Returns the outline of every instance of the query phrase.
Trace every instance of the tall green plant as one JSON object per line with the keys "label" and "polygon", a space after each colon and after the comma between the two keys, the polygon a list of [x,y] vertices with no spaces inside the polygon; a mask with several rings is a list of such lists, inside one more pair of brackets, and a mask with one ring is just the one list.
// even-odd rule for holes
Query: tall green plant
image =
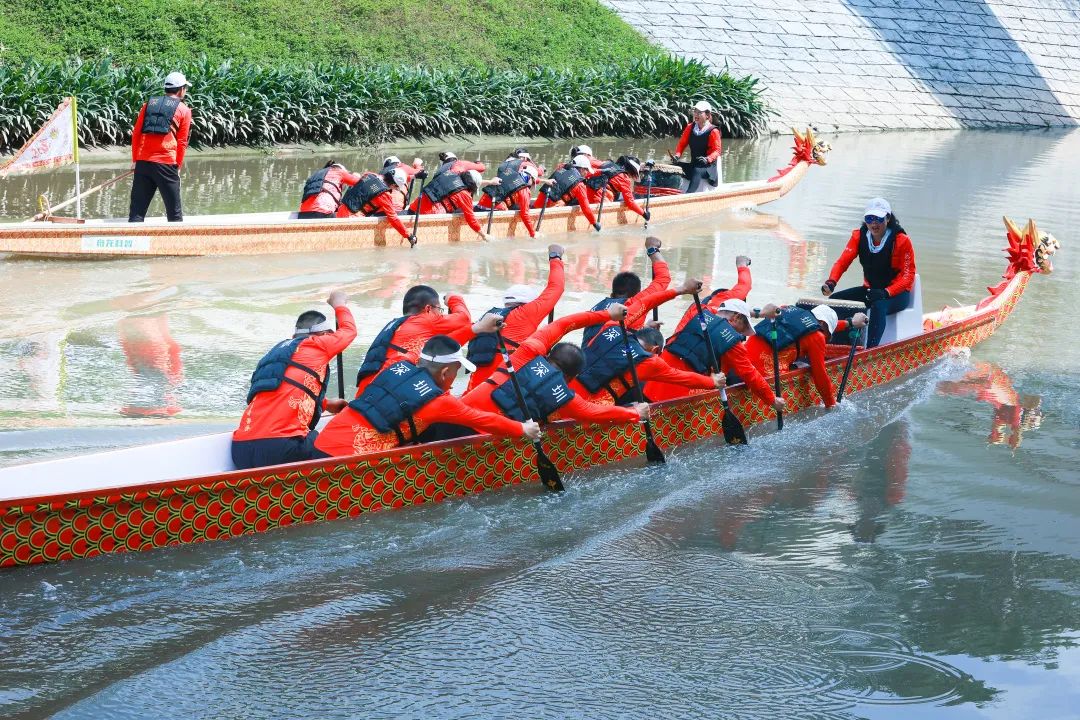
{"label": "tall green plant", "polygon": [[[609,135],[627,137],[677,133],[687,120],[689,105],[703,98],[718,108],[717,122],[726,136],[747,136],[761,132],[768,112],[755,79],[713,72],[699,62],[671,57],[647,57],[631,64],[566,70],[537,67],[523,70],[459,69],[321,64],[268,66],[242,63],[214,63],[204,58],[184,68],[195,87],[188,98],[195,117],[192,141],[195,146],[262,145],[294,142],[343,143],[472,134],[498,134],[552,137]],[[85,146],[129,144],[131,128],[141,103],[160,88],[159,70],[150,66],[122,66],[104,60],[89,62],[0,64],[0,152],[9,152],[22,145],[67,94],[79,97],[80,139]]]}

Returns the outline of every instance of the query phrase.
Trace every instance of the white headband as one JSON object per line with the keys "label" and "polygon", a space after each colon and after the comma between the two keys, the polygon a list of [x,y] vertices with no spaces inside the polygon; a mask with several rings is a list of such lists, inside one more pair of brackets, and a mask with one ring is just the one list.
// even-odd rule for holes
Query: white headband
{"label": "white headband", "polygon": [[295,334],[310,334],[335,329],[335,324],[328,318],[323,321],[305,329],[298,328],[295,330]]}
{"label": "white headband", "polygon": [[472,372],[476,370],[476,366],[464,356],[460,349],[452,353],[443,355],[431,355],[421,352],[418,357],[423,360],[437,364],[441,364],[445,365],[457,362],[461,364],[467,371]]}

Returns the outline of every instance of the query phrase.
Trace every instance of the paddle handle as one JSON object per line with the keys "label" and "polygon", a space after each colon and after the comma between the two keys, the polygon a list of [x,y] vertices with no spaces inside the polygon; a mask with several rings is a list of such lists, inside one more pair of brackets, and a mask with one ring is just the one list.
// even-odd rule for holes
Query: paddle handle
{"label": "paddle handle", "polygon": [[601,184],[600,191],[600,201],[596,217],[596,228],[597,232],[601,232],[601,219],[605,201],[606,200],[607,180]]}
{"label": "paddle handle", "polygon": [[708,356],[706,364],[709,372],[713,373],[715,367],[714,363],[719,361],[715,355],[715,350],[708,332],[707,323],[705,319],[702,305],[700,299],[699,293],[695,292],[693,297],[702,333],[705,339]]}
{"label": "paddle handle", "polygon": [[[648,214],[651,197],[651,191],[653,183],[653,174],[654,170],[650,168],[647,173],[646,178],[646,188],[645,209],[645,213]],[[645,220],[644,225],[644,229],[648,229],[649,225],[649,221]]]}
{"label": "paddle handle", "polygon": [[539,232],[543,221],[545,212],[549,204],[550,198],[547,192],[543,192],[544,197],[544,201],[541,207],[540,214],[536,226],[536,232]]}
{"label": "paddle handle", "polygon": [[120,175],[105,181],[55,206],[50,207],[48,213],[42,212],[29,219],[32,221],[39,221],[44,220],[50,215],[81,200],[90,195],[113,185],[121,180],[133,175],[135,170],[128,170]]}
{"label": "paddle handle", "polygon": [[[775,325],[776,321],[774,318],[770,344],[772,351],[774,383],[774,393],[777,398],[782,398],[782,393],[779,365],[778,333]],[[776,408],[777,424],[778,431],[783,429],[783,411]]]}
{"label": "paddle handle", "polygon": [[420,185],[417,195],[417,206],[414,218],[412,232],[409,237],[410,247],[414,247],[417,243],[417,235],[422,203],[422,195],[426,178],[421,178]]}
{"label": "paddle handle", "polygon": [[838,405],[841,402],[853,363],[853,359],[859,346],[863,330],[859,329],[858,336],[854,338],[845,365],[840,385],[837,392],[836,401]]}

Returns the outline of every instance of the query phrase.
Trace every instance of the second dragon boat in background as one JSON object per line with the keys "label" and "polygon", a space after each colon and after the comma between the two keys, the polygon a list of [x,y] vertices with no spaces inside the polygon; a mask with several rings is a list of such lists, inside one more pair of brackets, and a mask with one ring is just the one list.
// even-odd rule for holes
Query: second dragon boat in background
{"label": "second dragon boat in background", "polygon": [[[121,219],[74,221],[69,218],[54,218],[0,226],[0,253],[34,257],[93,258],[162,256],[246,255],[356,249],[408,245],[384,219],[359,217],[321,220],[297,220],[294,212],[273,212],[188,217],[181,223],[168,223],[161,219],[134,224]],[[830,147],[808,131],[795,134],[794,154],[788,166],[766,180],[725,183],[710,192],[653,196],[649,203],[653,223],[679,220],[734,208],[759,206],[784,196],[801,181],[811,164],[824,165]],[[419,244],[444,244],[477,240],[461,215],[432,214],[420,216],[416,236]],[[577,207],[553,206],[545,210],[543,231],[548,234],[594,231]],[[500,211],[493,214],[492,234],[498,238],[529,237],[517,211]],[[622,202],[605,203],[602,220],[605,227],[644,223],[641,217],[625,208]],[[532,210],[535,221],[541,210]]]}

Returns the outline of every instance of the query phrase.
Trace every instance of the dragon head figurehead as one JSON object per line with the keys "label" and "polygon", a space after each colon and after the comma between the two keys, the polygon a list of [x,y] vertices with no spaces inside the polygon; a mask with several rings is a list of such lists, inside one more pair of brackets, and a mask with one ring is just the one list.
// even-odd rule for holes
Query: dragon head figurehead
{"label": "dragon head figurehead", "polygon": [[1050,234],[1040,231],[1032,219],[1021,229],[1006,216],[1005,222],[1009,247],[1005,248],[1010,264],[1004,277],[1010,278],[1018,272],[1024,271],[1048,274],[1054,270],[1050,259],[1060,247],[1060,242]]}
{"label": "dragon head figurehead", "polygon": [[824,166],[827,162],[827,156],[832,148],[828,142],[816,139],[811,128],[807,128],[804,134],[792,128],[795,140],[794,152],[796,161],[804,161],[811,164],[815,164]]}

